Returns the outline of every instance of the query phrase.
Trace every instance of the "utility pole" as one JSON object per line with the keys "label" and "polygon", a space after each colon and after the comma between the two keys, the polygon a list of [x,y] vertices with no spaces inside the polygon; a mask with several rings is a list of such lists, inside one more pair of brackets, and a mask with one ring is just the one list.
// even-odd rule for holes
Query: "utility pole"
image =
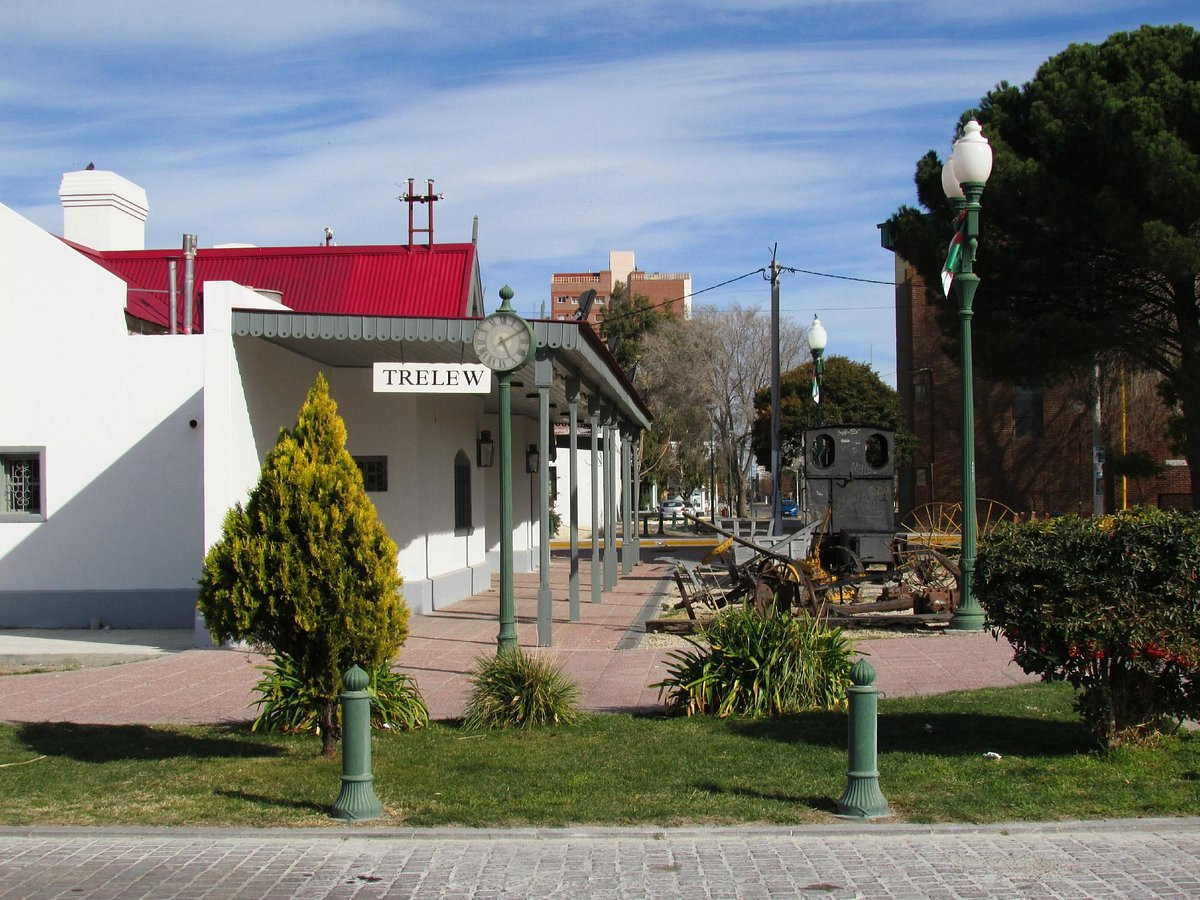
{"label": "utility pole", "polygon": [[771,421],[770,425],[771,437],[771,454],[770,461],[772,482],[771,497],[772,534],[779,535],[783,534],[780,487],[781,454],[780,443],[780,417],[781,397],[780,374],[780,305],[779,274],[781,268],[776,259],[777,243],[772,252],[770,281],[771,285]]}

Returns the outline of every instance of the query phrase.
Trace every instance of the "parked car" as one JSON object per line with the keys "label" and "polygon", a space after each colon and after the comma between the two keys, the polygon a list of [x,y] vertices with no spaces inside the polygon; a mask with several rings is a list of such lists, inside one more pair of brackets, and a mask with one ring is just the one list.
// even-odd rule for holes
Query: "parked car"
{"label": "parked car", "polygon": [[662,503],[660,507],[660,513],[665,517],[680,516],[685,509],[685,505],[681,497],[676,496],[669,498]]}
{"label": "parked car", "polygon": [[781,499],[781,512],[784,517],[797,517],[799,512],[797,503],[794,499]]}

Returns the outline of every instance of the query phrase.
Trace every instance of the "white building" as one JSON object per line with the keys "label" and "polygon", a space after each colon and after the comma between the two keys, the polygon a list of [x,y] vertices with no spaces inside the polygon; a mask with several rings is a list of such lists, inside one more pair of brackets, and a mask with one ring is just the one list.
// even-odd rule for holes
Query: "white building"
{"label": "white building", "polygon": [[[0,326],[6,349],[0,359],[0,627],[85,627],[99,620],[113,627],[192,627],[200,566],[206,549],[218,538],[226,509],[247,496],[281,427],[290,427],[317,372],[324,372],[348,430],[348,448],[360,460],[381,519],[400,549],[397,562],[410,608],[423,613],[487,588],[499,561],[498,469],[477,466],[477,446],[485,431],[498,435],[497,387],[489,395],[373,393],[373,362],[476,362],[470,340],[484,307],[475,245],[199,249],[192,258],[181,250],[144,251],[145,191],[109,171],[68,172],[63,179],[64,241],[0,204]],[[514,557],[518,572],[537,568],[548,548],[539,514],[539,483],[548,492],[547,469],[530,476],[523,450],[574,410],[581,421],[591,413],[622,451],[616,484],[632,475],[632,441],[650,422],[646,408],[590,328],[567,322],[534,322],[539,358],[513,375]]]}

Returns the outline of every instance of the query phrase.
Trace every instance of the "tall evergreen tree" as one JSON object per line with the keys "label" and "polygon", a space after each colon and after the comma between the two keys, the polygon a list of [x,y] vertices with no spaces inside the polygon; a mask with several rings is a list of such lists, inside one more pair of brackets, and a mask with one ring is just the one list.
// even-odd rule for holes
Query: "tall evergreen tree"
{"label": "tall evergreen tree", "polygon": [[[984,194],[977,271],[983,280],[974,304],[974,359],[981,373],[1004,381],[1048,384],[1092,364],[1103,354],[1116,352],[1162,377],[1164,399],[1182,413],[1180,435],[1191,468],[1193,505],[1200,509],[1200,33],[1184,24],[1114,34],[1100,45],[1076,44],[1044,63],[1032,81],[1019,88],[1003,83],[984,97],[975,112],[995,152],[995,164]],[[938,274],[951,232],[951,212],[940,186],[941,162],[932,150],[916,164],[917,197],[927,212],[902,207],[888,224],[898,253],[919,269],[934,297],[940,294]],[[957,352],[955,300],[947,299],[941,321],[948,348]]]}
{"label": "tall evergreen tree", "polygon": [[222,537],[206,554],[198,602],[212,636],[219,641],[248,640],[290,657],[317,697],[325,757],[336,753],[336,713],[344,670],[356,663],[369,672],[394,657],[407,635],[408,610],[400,592],[401,580],[396,567],[397,548],[378,519],[376,510],[364,491],[360,470],[346,449],[346,430],[323,376],[318,374],[300,411],[295,429],[283,429],[244,508],[239,502],[227,513]]}

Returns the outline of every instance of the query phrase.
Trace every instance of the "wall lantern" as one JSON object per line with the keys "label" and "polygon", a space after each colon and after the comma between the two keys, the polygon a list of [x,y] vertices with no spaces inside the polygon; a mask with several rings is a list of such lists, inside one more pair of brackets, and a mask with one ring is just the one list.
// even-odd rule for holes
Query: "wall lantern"
{"label": "wall lantern", "polygon": [[530,444],[526,453],[526,472],[530,474],[536,474],[539,470],[539,454],[537,444]]}
{"label": "wall lantern", "polygon": [[491,436],[491,432],[487,430],[483,430],[480,434],[477,440],[477,466],[481,468],[490,468],[494,465],[495,443]]}

